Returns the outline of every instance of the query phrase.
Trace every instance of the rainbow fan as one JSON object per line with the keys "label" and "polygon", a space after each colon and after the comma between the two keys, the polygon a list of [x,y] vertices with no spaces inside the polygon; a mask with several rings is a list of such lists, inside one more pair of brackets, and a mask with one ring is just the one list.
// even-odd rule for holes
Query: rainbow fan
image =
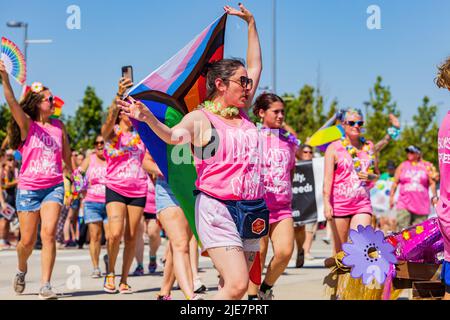
{"label": "rainbow fan", "polygon": [[6,69],[7,73],[11,75],[19,84],[23,85],[26,80],[26,64],[24,56],[15,43],[4,37],[2,37],[1,42],[1,55],[0,59],[4,62]]}

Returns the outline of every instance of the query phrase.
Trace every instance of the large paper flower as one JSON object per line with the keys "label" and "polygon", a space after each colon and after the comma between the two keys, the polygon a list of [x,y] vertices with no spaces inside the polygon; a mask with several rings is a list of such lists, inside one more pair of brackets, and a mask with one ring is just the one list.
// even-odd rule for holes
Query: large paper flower
{"label": "large paper flower", "polygon": [[352,268],[350,275],[354,278],[362,278],[365,285],[370,284],[374,278],[379,284],[383,284],[389,271],[391,264],[395,264],[397,260],[394,253],[395,249],[391,244],[384,240],[384,234],[380,231],[376,231],[370,226],[364,227],[360,224],[357,231],[351,229],[349,235],[351,242],[343,244],[343,249],[346,255],[342,260],[345,265]]}

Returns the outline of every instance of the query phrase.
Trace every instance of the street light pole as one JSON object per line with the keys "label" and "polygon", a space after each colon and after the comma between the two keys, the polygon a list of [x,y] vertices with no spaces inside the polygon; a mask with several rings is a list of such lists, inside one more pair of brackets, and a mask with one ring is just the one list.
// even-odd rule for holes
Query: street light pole
{"label": "street light pole", "polygon": [[278,92],[277,91],[276,86],[276,37],[276,0],[272,0],[273,9],[273,36],[272,53],[273,57],[272,64],[272,82],[273,80],[272,87],[274,93]]}

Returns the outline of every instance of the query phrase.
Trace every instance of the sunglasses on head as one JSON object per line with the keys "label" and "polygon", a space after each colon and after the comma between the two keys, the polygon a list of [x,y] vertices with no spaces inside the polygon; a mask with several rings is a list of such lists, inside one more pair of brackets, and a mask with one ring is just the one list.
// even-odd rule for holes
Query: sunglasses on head
{"label": "sunglasses on head", "polygon": [[253,80],[245,76],[241,76],[239,79],[239,81],[237,80],[230,79],[228,80],[234,82],[238,84],[245,89],[251,90],[253,86]]}
{"label": "sunglasses on head", "polygon": [[364,121],[346,121],[346,124],[352,127],[355,127],[357,124],[359,127],[363,127],[364,125]]}

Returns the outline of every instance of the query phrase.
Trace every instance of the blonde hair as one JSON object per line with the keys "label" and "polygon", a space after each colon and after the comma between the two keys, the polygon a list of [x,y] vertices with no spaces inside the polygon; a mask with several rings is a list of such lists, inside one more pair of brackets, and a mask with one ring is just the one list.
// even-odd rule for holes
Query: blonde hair
{"label": "blonde hair", "polygon": [[438,67],[438,72],[437,76],[435,80],[436,85],[440,88],[446,88],[450,89],[450,57],[448,57],[445,62],[444,62],[439,66]]}

